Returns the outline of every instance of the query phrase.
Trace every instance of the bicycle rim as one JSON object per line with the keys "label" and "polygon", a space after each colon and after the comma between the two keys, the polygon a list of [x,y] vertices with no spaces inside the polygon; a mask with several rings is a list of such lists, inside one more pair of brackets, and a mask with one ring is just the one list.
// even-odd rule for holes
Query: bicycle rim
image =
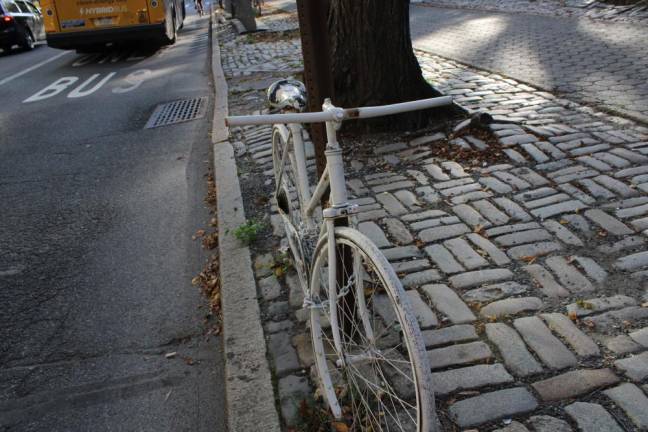
{"label": "bicycle rim", "polygon": [[[315,304],[311,312],[311,329],[316,362],[322,390],[333,413],[353,431],[398,431],[427,432],[437,429],[434,408],[434,399],[430,383],[430,371],[418,326],[393,269],[372,242],[357,231],[349,228],[337,228],[335,232],[337,250],[338,274],[345,277],[336,281],[338,297],[335,308],[342,347],[341,352],[336,352],[333,335],[332,316],[328,302],[328,254],[325,237],[318,246],[311,273],[311,298]],[[339,295],[347,291],[353,295]],[[342,288],[340,282],[346,283]]]}

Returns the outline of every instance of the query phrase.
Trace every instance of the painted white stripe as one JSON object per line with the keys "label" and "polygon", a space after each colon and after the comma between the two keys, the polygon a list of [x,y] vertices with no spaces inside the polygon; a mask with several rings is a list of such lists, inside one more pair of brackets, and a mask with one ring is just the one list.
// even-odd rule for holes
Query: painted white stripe
{"label": "painted white stripe", "polygon": [[34,65],[15,74],[0,80],[0,86],[9,82],[40,67],[57,59],[65,55],[70,53],[72,51],[64,51],[48,59]]}

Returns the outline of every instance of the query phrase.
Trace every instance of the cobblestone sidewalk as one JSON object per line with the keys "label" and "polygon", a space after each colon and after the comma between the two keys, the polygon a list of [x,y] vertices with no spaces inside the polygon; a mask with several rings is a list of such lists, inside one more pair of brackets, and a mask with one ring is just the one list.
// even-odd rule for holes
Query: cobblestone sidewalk
{"label": "cobblestone sidewalk", "polygon": [[[417,52],[426,77],[468,110],[488,110],[499,120],[491,127],[499,142],[495,145],[470,134],[450,143],[475,158],[456,160],[438,155],[436,148],[446,135],[408,136],[376,146],[351,149],[347,157],[348,185],[361,209],[359,228],[379,246],[397,271],[417,312],[432,366],[439,410],[449,428],[510,431],[615,431],[648,429],[648,250],[648,129],[543,92],[498,75],[476,70],[424,52]],[[283,418],[286,424],[298,424],[298,401],[313,394],[309,370],[313,362],[300,290],[295,275],[288,273],[280,250],[282,229],[274,207],[268,200],[272,188],[270,127],[250,127],[233,131],[241,182],[247,196],[246,211],[273,226],[273,235],[258,243],[255,264],[259,295]],[[230,98],[233,115],[263,109],[263,85],[283,71],[278,57],[299,58],[297,41],[280,41],[274,44],[251,43],[223,26],[219,32],[231,88],[238,89]]]}
{"label": "cobblestone sidewalk", "polygon": [[576,18],[588,18],[613,22],[637,22],[648,21],[648,5],[640,6],[615,6],[594,0],[464,0],[420,0],[415,3],[426,3],[431,5],[448,7],[507,12]]}
{"label": "cobblestone sidewalk", "polygon": [[648,39],[648,26],[598,22],[541,16],[506,14],[489,12],[425,7],[413,7],[411,13],[412,36],[415,47],[483,69],[493,71],[586,104],[620,112],[648,124],[648,44],[640,42]]}

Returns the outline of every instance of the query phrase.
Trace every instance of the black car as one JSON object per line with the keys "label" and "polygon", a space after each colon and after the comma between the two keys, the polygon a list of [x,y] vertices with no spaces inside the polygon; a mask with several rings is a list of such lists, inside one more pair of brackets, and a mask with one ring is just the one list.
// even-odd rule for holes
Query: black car
{"label": "black car", "polygon": [[45,34],[43,21],[43,17],[40,11],[35,5],[28,1],[22,0],[0,0],[0,48],[5,52],[9,51],[15,44],[26,50],[33,49],[36,41],[45,39]]}

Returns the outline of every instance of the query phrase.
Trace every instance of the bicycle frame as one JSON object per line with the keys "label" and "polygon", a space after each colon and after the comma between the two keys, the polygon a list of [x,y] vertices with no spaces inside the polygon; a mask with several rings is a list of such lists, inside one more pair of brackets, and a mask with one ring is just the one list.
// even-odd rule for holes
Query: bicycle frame
{"label": "bicycle frame", "polygon": [[[309,228],[314,228],[313,213],[319,205],[326,190],[330,185],[330,207],[323,210],[324,224],[323,229],[320,233],[320,239],[327,231],[328,253],[329,306],[332,331],[336,350],[342,352],[337,313],[335,312],[338,299],[337,284],[337,272],[336,241],[334,233],[334,220],[340,218],[348,218],[357,212],[358,206],[348,202],[342,150],[337,139],[337,130],[343,120],[369,118],[453,104],[451,96],[434,98],[383,106],[346,109],[335,107],[328,98],[323,105],[323,111],[316,113],[300,113],[230,117],[226,118],[226,124],[230,126],[258,124],[277,124],[284,138],[284,148],[279,176],[276,183],[279,189],[287,157],[290,153],[288,147],[292,140],[295,160],[291,161],[297,172],[297,191],[303,218]],[[325,122],[327,139],[325,154],[326,160],[326,167],[312,195],[307,175],[306,158],[300,123],[312,122]],[[305,297],[309,296],[309,286],[303,286]]]}

